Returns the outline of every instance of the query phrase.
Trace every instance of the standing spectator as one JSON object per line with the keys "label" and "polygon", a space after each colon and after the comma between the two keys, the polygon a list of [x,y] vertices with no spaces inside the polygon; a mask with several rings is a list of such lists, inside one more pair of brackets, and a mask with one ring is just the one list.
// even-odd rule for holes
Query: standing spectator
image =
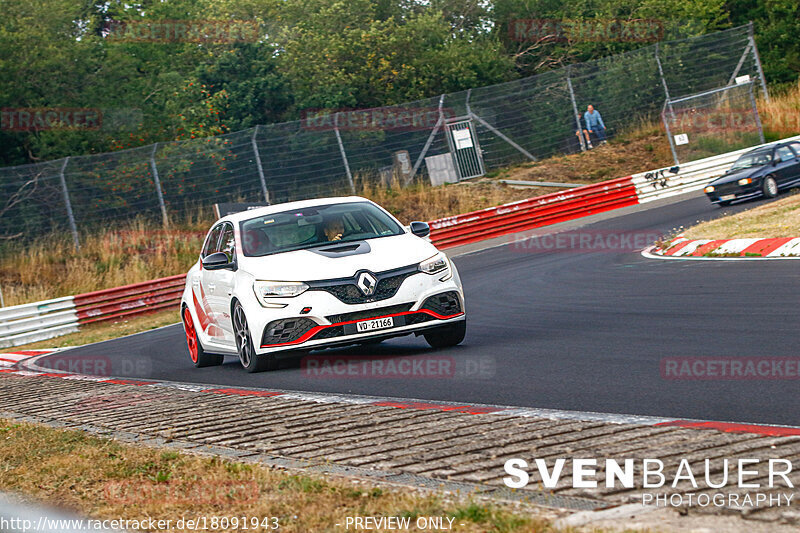
{"label": "standing spectator", "polygon": [[[589,104],[587,110],[584,114],[584,120],[586,128],[584,132],[588,139],[591,133],[595,135],[599,143],[606,144],[605,129],[605,125],[599,112],[594,109],[593,105]],[[589,147],[592,147],[591,142],[589,142]]]}

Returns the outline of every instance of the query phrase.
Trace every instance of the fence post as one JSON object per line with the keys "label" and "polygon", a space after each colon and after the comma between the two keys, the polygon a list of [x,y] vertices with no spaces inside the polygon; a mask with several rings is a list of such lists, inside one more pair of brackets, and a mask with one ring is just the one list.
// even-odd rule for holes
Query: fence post
{"label": "fence post", "polygon": [[[668,99],[662,109],[662,120],[665,126],[666,132],[670,146],[673,157],[676,165],[680,164],[677,153],[676,149],[669,125],[669,121],[666,114],[666,109],[667,105],[671,105]],[[671,115],[674,116],[674,114]]]}
{"label": "fence post", "polygon": [[70,157],[66,157],[61,167],[59,175],[65,206],[74,243],[75,249],[77,252],[80,248],[78,233],[69,195],[65,178],[65,170],[68,164]]}
{"label": "fence post", "polygon": [[406,181],[407,185],[416,174],[436,135],[444,122],[443,113],[443,103],[445,95],[441,94],[439,99],[438,108],[438,117],[437,121],[416,161],[411,173]]}
{"label": "fence post", "polygon": [[162,219],[164,227],[168,227],[169,224],[164,200],[158,172],[155,160],[155,157],[159,143],[155,143],[151,154],[150,163],[151,169],[153,176],[160,208],[162,215]]}
{"label": "fence post", "polygon": [[349,164],[338,127],[338,123],[339,113],[337,112],[334,116],[334,129],[337,141],[350,186],[351,192],[355,194],[355,188],[354,183]]}
{"label": "fence post", "polygon": [[586,150],[585,142],[582,134],[582,130],[580,120],[580,114],[578,109],[570,76],[571,70],[571,65],[568,65],[566,69],[566,74],[567,84],[577,128],[577,133],[581,150],[582,151]]}
{"label": "fence post", "polygon": [[266,184],[262,163],[256,140],[258,132],[259,125],[256,125],[252,136],[251,141],[254,153],[255,160],[256,162],[262,190],[266,203],[270,205],[270,200],[268,190]]}
{"label": "fence post", "polygon": [[749,87],[749,94],[752,107],[759,133],[760,140],[760,144],[765,144],[765,139],[762,125],[757,107],[757,105],[754,94],[754,84],[750,82]]}
{"label": "fence post", "polygon": [[753,51],[755,62],[760,79],[763,93],[766,102],[769,104],[770,100],[760,58],[754,39],[753,21],[750,21],[748,27],[748,37],[750,45]]}
{"label": "fence post", "polygon": [[668,85],[665,79],[662,66],[659,55],[659,44],[658,41],[655,45],[655,58],[657,63],[660,79],[665,92],[666,97],[666,101],[668,102],[670,113],[674,115],[670,101],[671,97],[669,92]]}
{"label": "fence post", "polygon": [[751,43],[749,41],[743,52],[729,80],[728,85],[734,84],[735,80],[739,73],[750,51],[751,47]]}

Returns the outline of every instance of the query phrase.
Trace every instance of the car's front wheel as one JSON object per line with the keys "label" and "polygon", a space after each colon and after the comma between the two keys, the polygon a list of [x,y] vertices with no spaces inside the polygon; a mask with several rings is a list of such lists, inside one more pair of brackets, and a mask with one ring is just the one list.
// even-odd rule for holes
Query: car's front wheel
{"label": "car's front wheel", "polygon": [[460,321],[440,327],[424,333],[424,338],[432,348],[444,348],[458,345],[464,340],[466,332],[466,320],[460,320]]}
{"label": "car's front wheel", "polygon": [[205,352],[199,340],[195,325],[188,307],[184,306],[182,314],[183,323],[186,337],[187,347],[192,361],[195,367],[199,368],[203,367],[219,365],[223,363],[224,356],[215,354],[209,354]]}
{"label": "car's front wheel", "polygon": [[259,355],[256,353],[251,334],[244,311],[240,303],[236,302],[234,306],[233,315],[233,323],[237,349],[240,361],[245,370],[251,373],[267,370],[274,370],[277,366],[277,361],[274,355]]}
{"label": "car's front wheel", "polygon": [[767,176],[764,180],[762,184],[762,190],[765,197],[770,198],[775,198],[778,194],[778,186],[776,181],[773,176]]}

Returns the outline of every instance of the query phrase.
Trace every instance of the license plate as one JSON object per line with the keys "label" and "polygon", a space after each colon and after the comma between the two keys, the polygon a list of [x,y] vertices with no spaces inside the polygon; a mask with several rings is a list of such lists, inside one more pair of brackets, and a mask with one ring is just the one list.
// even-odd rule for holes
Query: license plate
{"label": "license plate", "polygon": [[393,327],[394,323],[393,317],[385,317],[387,318],[382,318],[370,320],[359,322],[356,324],[358,333],[370,331],[383,329]]}
{"label": "license plate", "polygon": [[735,194],[727,194],[729,195],[724,195],[720,197],[720,200],[725,201],[732,200],[735,198]]}

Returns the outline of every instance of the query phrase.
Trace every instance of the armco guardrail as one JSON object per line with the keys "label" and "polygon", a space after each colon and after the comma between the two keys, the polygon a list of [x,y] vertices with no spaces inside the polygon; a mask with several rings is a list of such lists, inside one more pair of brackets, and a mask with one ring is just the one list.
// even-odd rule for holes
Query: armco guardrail
{"label": "armco guardrail", "polygon": [[81,325],[123,318],[129,316],[150,312],[178,305],[184,285],[185,274],[125,286],[0,309],[0,348],[11,347],[52,338],[77,331]]}
{"label": "armco guardrail", "polygon": [[[651,172],[635,173],[632,178],[636,188],[640,203],[643,203],[703,189],[708,183],[728,170],[740,155],[758,147],[755,146],[695,161],[680,165],[680,172],[674,175],[667,173],[663,176],[666,180],[666,187],[662,187],[659,181],[648,180],[645,175]],[[781,141],[791,141],[800,140],[800,136],[795,136]]]}
{"label": "armco guardrail", "polygon": [[431,222],[431,239],[439,248],[449,248],[511,233],[553,224],[638,203],[637,191],[630,176],[595,184],[581,187],[562,192],[549,194],[457,216],[448,217]]}

